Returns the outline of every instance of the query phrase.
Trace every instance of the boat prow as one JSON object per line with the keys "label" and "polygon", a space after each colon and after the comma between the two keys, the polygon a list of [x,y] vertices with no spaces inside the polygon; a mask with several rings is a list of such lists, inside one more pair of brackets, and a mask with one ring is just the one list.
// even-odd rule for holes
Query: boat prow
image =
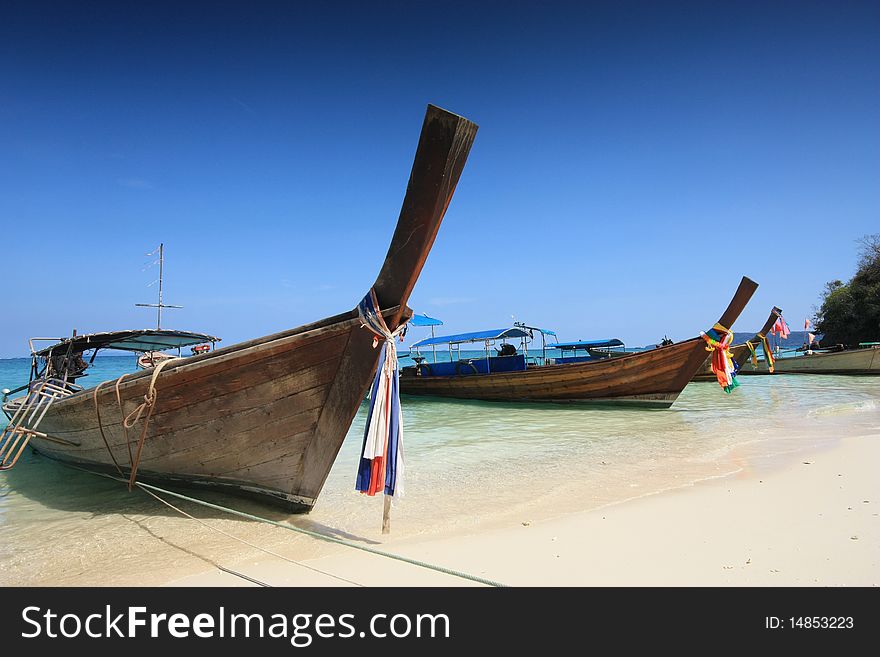
{"label": "boat prow", "polygon": [[[782,313],[781,309],[774,306],[761,330],[747,341],[734,345],[729,348],[731,355],[739,366],[741,371],[746,368],[752,355],[754,349],[761,345],[769,334],[772,328]],[[694,376],[692,381],[716,381],[716,376],[711,369],[711,357],[707,357],[704,363]]]}
{"label": "boat prow", "polygon": [[[70,389],[52,401],[37,427],[21,424],[22,431],[32,431],[24,441],[49,457],[127,476],[135,469],[139,479],[212,487],[273,501],[294,512],[308,511],[314,504],[367,388],[379,356],[370,333],[362,328],[355,309],[297,328],[179,360],[87,390]],[[436,107],[428,106],[400,216],[383,265],[373,288],[389,328],[393,330],[411,313],[405,305],[427,257],[458,182],[478,128],[473,122]],[[48,382],[33,381],[26,404],[47,390]],[[123,418],[133,419],[147,396],[154,404],[126,427]]]}

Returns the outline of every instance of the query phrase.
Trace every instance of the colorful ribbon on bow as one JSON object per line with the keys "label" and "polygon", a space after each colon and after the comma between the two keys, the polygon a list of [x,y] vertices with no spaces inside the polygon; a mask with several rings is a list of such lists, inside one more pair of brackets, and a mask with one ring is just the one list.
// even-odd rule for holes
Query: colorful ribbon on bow
{"label": "colorful ribbon on bow", "polygon": [[750,355],[750,359],[754,367],[757,368],[758,364],[758,360],[756,350],[756,345],[750,340],[745,342],[745,346],[749,349]]}
{"label": "colorful ribbon on bow", "polygon": [[381,314],[375,292],[371,289],[357,307],[363,325],[374,334],[373,347],[377,347],[381,338],[384,343],[370,394],[370,405],[365,429],[363,445],[356,485],[356,489],[365,494],[372,496],[384,490],[385,495],[399,497],[403,492],[404,461],[403,456],[403,424],[400,404],[398,363],[395,339],[399,337],[402,342],[407,324],[401,324],[393,333],[389,330]]}
{"label": "colorful ribbon on bow", "polygon": [[[767,337],[762,333],[758,333],[757,336],[760,339],[765,356],[765,360],[767,364],[769,373],[774,373],[775,361]],[[755,363],[755,364],[757,368],[757,363]]]}
{"label": "colorful ribbon on bow", "polygon": [[711,368],[723,390],[728,394],[739,385],[736,377],[739,366],[730,353],[729,348],[733,339],[733,332],[716,322],[713,328],[706,332],[701,332],[701,336],[707,343],[706,350],[712,352],[711,363]]}

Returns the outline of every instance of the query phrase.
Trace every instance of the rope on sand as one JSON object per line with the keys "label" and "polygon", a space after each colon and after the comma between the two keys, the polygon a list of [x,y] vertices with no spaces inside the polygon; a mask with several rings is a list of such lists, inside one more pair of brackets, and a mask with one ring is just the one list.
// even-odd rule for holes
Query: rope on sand
{"label": "rope on sand", "polygon": [[[309,536],[315,539],[348,547],[426,569],[493,587],[506,587],[502,583],[441,566],[429,563],[366,546],[357,544],[347,540],[330,536],[306,529],[254,515],[241,511],[195,498],[148,484],[136,481],[136,485],[145,491],[151,490],[165,494],[209,508],[282,528],[291,531]],[[63,464],[78,470],[113,480],[125,482],[125,480],[108,474],[96,472],[68,464]]]}
{"label": "rope on sand", "polygon": [[[262,547],[210,525],[202,520],[191,515],[162,498],[151,491],[144,489],[139,482],[137,485],[142,488],[143,492],[151,496],[165,505],[184,516],[202,525],[211,530],[275,557],[313,571],[356,586],[362,586],[361,584],[319,569],[304,564]],[[270,586],[266,583],[258,582],[263,586]]]}

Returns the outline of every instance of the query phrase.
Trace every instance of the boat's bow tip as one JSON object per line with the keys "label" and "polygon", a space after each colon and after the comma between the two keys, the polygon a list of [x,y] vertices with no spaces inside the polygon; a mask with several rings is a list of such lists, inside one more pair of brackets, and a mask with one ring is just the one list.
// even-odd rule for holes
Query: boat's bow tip
{"label": "boat's bow tip", "polygon": [[405,305],[428,255],[457,184],[476,134],[477,126],[466,119],[429,103],[422,127],[409,181],[397,225],[385,261],[373,286],[380,306]]}
{"label": "boat's bow tip", "polygon": [[441,107],[432,103],[428,103],[426,111],[426,119],[445,117],[470,124],[476,130],[479,126],[473,121],[464,116]]}
{"label": "boat's bow tip", "polygon": [[754,288],[752,289],[756,289],[759,285],[758,283],[746,275],[742,276],[741,285],[745,285]]}
{"label": "boat's bow tip", "polygon": [[730,328],[744,309],[758,287],[758,283],[746,276],[743,276],[737,289],[730,303],[720,319],[719,322],[722,326]]}

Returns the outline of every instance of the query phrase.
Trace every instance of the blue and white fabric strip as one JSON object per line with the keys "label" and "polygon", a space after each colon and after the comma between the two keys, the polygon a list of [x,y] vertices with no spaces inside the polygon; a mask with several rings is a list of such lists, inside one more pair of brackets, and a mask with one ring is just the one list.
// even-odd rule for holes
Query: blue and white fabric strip
{"label": "blue and white fabric strip", "polygon": [[404,461],[403,456],[403,425],[399,395],[399,378],[397,354],[395,340],[405,332],[406,325],[402,324],[392,333],[388,328],[381,314],[374,291],[372,289],[359,304],[358,311],[363,325],[374,334],[373,348],[378,346],[380,338],[384,342],[370,394],[370,402],[356,484],[356,489],[368,495],[374,495],[381,491],[390,496],[399,497],[403,492]]}

